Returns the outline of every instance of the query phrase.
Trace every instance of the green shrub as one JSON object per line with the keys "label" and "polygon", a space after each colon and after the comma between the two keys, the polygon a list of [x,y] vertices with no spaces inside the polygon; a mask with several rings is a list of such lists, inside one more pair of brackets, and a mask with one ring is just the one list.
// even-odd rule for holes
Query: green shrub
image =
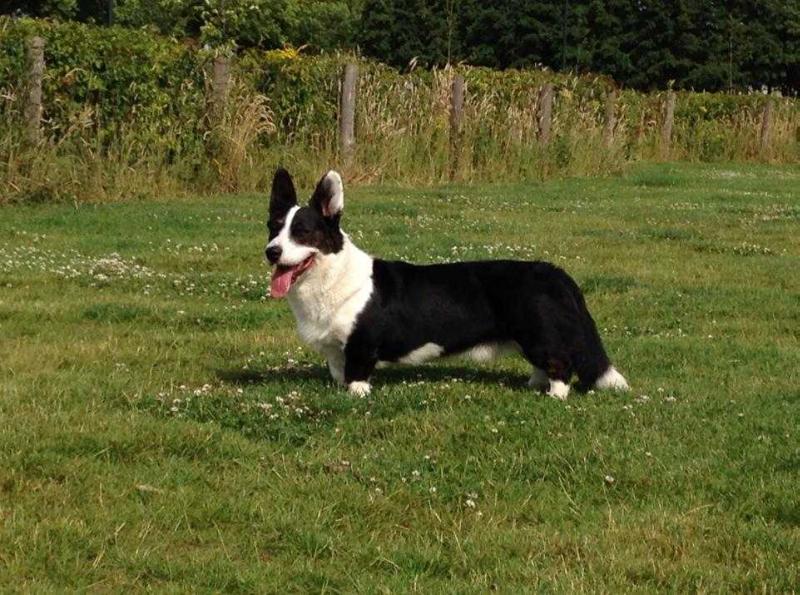
{"label": "green shrub", "polygon": [[[329,167],[342,167],[337,150],[337,120],[340,76],[345,62],[357,60],[359,69],[356,117],[356,151],[345,170],[350,180],[437,183],[449,180],[511,180],[617,172],[630,160],[658,158],[665,93],[618,92],[616,124],[609,138],[605,130],[605,100],[614,83],[603,77],[562,75],[545,70],[495,70],[465,66],[401,73],[382,64],[341,53],[307,55],[297,50],[243,50],[236,56],[226,109],[211,119],[207,103],[213,52],[142,30],[0,17],[0,196],[3,200],[115,198],[191,190],[241,190],[261,188],[277,163],[289,164],[307,184]],[[762,95],[730,95],[681,92],[677,96],[671,158],[693,160],[764,160],[796,162],[800,154],[797,125],[800,101],[775,99],[770,147],[765,154],[760,145],[761,116],[767,98]],[[36,148],[25,145],[22,124],[26,40],[35,34],[46,38],[45,56],[43,140]],[[548,81],[555,86],[551,140],[546,146],[538,142],[538,105],[541,86]],[[451,85],[457,72],[465,77],[466,93],[461,133],[452,144],[449,120]]]}

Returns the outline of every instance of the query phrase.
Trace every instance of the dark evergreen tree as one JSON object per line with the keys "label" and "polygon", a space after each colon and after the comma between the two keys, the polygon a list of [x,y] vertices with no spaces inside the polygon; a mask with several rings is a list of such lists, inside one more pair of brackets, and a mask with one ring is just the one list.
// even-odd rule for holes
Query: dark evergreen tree
{"label": "dark evergreen tree", "polygon": [[413,59],[424,65],[434,65],[446,62],[452,50],[451,44],[453,37],[450,33],[451,24],[448,18],[448,9],[452,2],[447,0],[437,0],[433,2],[422,0],[367,0],[364,7],[361,25],[360,45],[365,53],[398,67],[404,67]]}
{"label": "dark evergreen tree", "polygon": [[[208,35],[205,14],[208,5],[234,7],[229,27],[218,26],[220,38],[232,37],[241,46],[277,47],[286,42],[328,50],[359,45],[365,54],[403,69],[414,58],[423,67],[461,62],[498,68],[544,66],[559,70],[607,74],[625,86],[641,89],[663,88],[672,83],[677,88],[715,90],[769,87],[791,93],[800,93],[800,0],[444,0],[270,0],[254,14],[246,0],[115,0],[118,23],[124,26],[153,26],[165,33],[191,36]],[[0,5],[0,13],[106,22],[109,0],[8,0]]]}
{"label": "dark evergreen tree", "polygon": [[740,85],[775,88],[798,91],[797,69],[800,62],[798,52],[798,43],[800,39],[800,2],[796,0],[729,0],[733,22],[731,33],[736,81]]}
{"label": "dark evergreen tree", "polygon": [[362,16],[362,47],[367,54],[400,66],[416,55],[426,65],[463,60],[472,64],[503,68],[542,65],[557,69],[605,73],[625,85],[641,89],[662,88],[671,83],[676,87],[715,90],[765,85],[797,92],[800,75],[800,0],[563,0],[506,0],[494,3],[483,0],[438,0],[429,4],[418,0],[368,0]]}
{"label": "dark evergreen tree", "polygon": [[591,58],[590,70],[608,75],[621,82],[630,80],[636,69],[632,56],[632,50],[636,42],[636,30],[630,26],[636,17],[631,14],[638,10],[638,2],[631,0],[589,0],[587,12],[587,37],[584,43]]}

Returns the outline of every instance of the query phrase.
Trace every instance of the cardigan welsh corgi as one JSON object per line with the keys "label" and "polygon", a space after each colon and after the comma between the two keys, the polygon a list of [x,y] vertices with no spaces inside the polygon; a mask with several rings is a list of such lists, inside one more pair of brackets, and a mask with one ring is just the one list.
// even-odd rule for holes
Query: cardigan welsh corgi
{"label": "cardigan welsh corgi", "polygon": [[626,379],[612,366],[578,285],[566,272],[550,263],[503,260],[424,265],[374,258],[356,247],[339,226],[345,202],[340,174],[331,170],[321,178],[307,206],[299,206],[291,175],[283,168],[274,174],[270,199],[266,259],[274,266],[270,287],[272,298],[286,297],[296,319],[300,338],[325,357],[332,377],[355,395],[364,396],[370,392],[370,375],[380,362],[420,363],[441,356],[466,354],[481,362],[508,350],[519,352],[534,367],[528,385],[558,399],[567,398],[573,373],[579,378],[578,388],[628,390]]}

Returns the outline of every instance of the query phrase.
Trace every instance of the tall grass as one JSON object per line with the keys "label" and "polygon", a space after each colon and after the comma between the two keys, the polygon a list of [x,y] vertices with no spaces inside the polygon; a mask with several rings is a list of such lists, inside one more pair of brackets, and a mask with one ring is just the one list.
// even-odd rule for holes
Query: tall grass
{"label": "tall grass", "polygon": [[[463,66],[401,74],[381,64],[359,59],[355,152],[345,165],[337,151],[337,114],[341,67],[353,56],[335,55],[304,57],[293,51],[244,53],[236,59],[227,103],[221,113],[209,117],[210,55],[143,32],[0,18],[0,201],[101,201],[189,192],[244,191],[262,188],[271,170],[280,163],[290,166],[306,184],[332,165],[343,168],[350,181],[434,184],[449,181],[507,181],[577,175],[599,175],[618,172],[630,161],[661,159],[660,134],[665,93],[620,92],[616,107],[616,124],[610,138],[604,138],[606,97],[614,83],[601,77],[559,75],[548,71],[497,71]],[[769,149],[761,149],[761,119],[767,96],[679,92],[669,158],[693,161],[767,161],[787,164],[800,161],[800,101],[775,97]],[[42,140],[35,146],[26,145],[23,132],[24,40],[34,33],[48,37]],[[537,140],[539,90],[545,81],[555,85],[551,139],[545,146]],[[452,143],[449,119],[451,85],[456,72],[466,78],[466,93],[462,127],[457,142]],[[138,59],[152,57],[152,64],[132,62],[125,52],[130,47]]]}
{"label": "tall grass", "polygon": [[210,133],[214,138],[211,160],[217,182],[223,191],[236,191],[255,188],[262,180],[264,173],[261,169],[260,155],[257,146],[259,139],[276,131],[268,98],[261,94],[255,93],[237,82],[227,102],[220,121],[212,126]]}

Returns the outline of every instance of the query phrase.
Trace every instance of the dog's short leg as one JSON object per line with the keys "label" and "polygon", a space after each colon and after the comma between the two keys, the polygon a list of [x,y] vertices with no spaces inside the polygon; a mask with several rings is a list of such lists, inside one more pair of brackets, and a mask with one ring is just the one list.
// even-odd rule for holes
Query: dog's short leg
{"label": "dog's short leg", "polygon": [[534,366],[530,377],[528,381],[528,386],[541,392],[546,392],[550,387],[550,382],[546,373],[540,368]]}
{"label": "dog's short leg", "polygon": [[566,400],[570,391],[570,387],[569,383],[572,375],[572,370],[570,365],[565,358],[552,357],[548,359],[547,375],[549,379],[549,388],[546,394],[551,397],[561,400]]}
{"label": "dog's short leg", "polygon": [[327,365],[330,373],[335,382],[339,384],[345,384],[344,370],[345,358],[343,351],[332,347],[321,349],[321,351],[327,361]]}
{"label": "dog's short leg", "polygon": [[566,399],[570,390],[569,382],[572,375],[572,368],[568,358],[548,352],[540,347],[529,347],[527,343],[518,341],[522,347],[524,355],[533,366],[533,371],[528,384],[544,392],[549,396],[562,400]]}
{"label": "dog's short leg", "polygon": [[345,364],[345,382],[350,393],[356,396],[362,397],[368,395],[371,389],[369,381],[369,377],[374,369],[377,360],[359,359],[348,355]]}
{"label": "dog's short leg", "polygon": [[369,378],[377,363],[374,347],[368,342],[359,337],[351,337],[346,345],[345,352],[344,379],[350,393],[356,396],[363,397],[369,394],[371,389]]}
{"label": "dog's short leg", "polygon": [[328,357],[327,362],[329,371],[334,381],[340,384],[344,384],[345,380],[344,373],[344,357]]}

